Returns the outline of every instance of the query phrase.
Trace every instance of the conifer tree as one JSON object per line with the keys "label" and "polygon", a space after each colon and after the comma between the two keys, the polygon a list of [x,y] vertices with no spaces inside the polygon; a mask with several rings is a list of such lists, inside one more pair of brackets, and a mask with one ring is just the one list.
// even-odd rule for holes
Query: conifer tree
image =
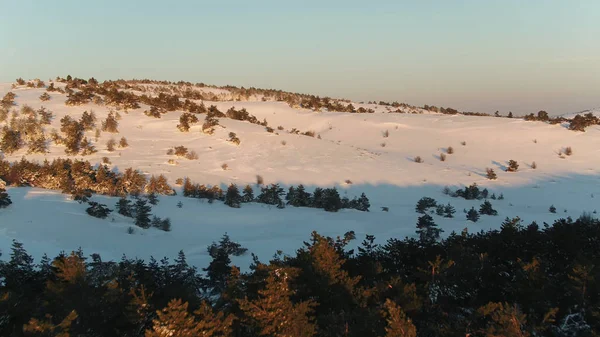
{"label": "conifer tree", "polygon": [[342,203],[338,192],[336,188],[328,188],[323,190],[323,208],[325,211],[332,212],[337,212],[340,208],[341,210]]}
{"label": "conifer tree", "polygon": [[495,172],[492,168],[486,168],[486,177],[491,180],[496,180],[497,178],[497,176]]}
{"label": "conifer tree", "polygon": [[479,213],[472,207],[467,213],[467,217],[466,215],[467,220],[469,220],[473,222],[477,222],[479,219]]}
{"label": "conifer tree", "polygon": [[311,207],[316,208],[324,208],[323,196],[324,192],[322,188],[318,187],[313,191],[313,192],[311,200]]}
{"label": "conifer tree", "polygon": [[134,214],[132,204],[130,200],[125,197],[121,197],[118,201],[116,205],[117,213],[127,217],[133,217]]}
{"label": "conifer tree", "polygon": [[453,216],[456,212],[455,208],[451,205],[448,203],[444,208],[444,217],[449,218],[453,218]]}
{"label": "conifer tree", "polygon": [[396,303],[389,299],[386,299],[382,313],[386,321],[386,325],[385,330],[386,332],[385,337],[417,337],[416,329],[414,325],[404,312]]}
{"label": "conifer tree", "polygon": [[224,247],[217,247],[217,249],[212,249],[209,245],[208,251],[212,259],[208,267],[203,268],[208,278],[206,285],[212,295],[217,295],[223,292],[226,287],[227,282],[227,278],[231,271],[229,254]]}
{"label": "conifer tree", "polygon": [[106,205],[91,201],[87,203],[90,205],[86,210],[86,212],[90,215],[98,218],[105,219],[112,211]]}
{"label": "conifer tree", "polygon": [[252,188],[250,185],[246,185],[244,189],[243,188],[242,202],[247,203],[254,201],[254,193]]}
{"label": "conifer tree", "polygon": [[151,206],[147,205],[147,201],[142,198],[137,198],[135,205],[135,225],[142,228],[149,228],[151,223],[150,214],[151,210]]}
{"label": "conifer tree", "polygon": [[498,213],[494,208],[493,210],[492,204],[488,201],[487,200],[482,204],[480,206],[479,214],[492,215],[497,215]]}
{"label": "conifer tree", "polygon": [[159,200],[155,192],[153,191],[147,195],[147,199],[150,204],[153,205],[157,205],[159,201]]}
{"label": "conifer tree", "polygon": [[423,214],[425,214],[425,212],[428,208],[437,206],[437,202],[432,198],[428,197],[422,197],[418,202],[415,208],[416,212]]}
{"label": "conifer tree", "polygon": [[282,205],[283,203],[281,196],[285,193],[283,189],[277,184],[271,184],[271,186],[261,188],[261,194],[257,198],[258,202],[267,204],[272,205]]}
{"label": "conifer tree", "polygon": [[266,284],[265,288],[258,291],[258,298],[251,301],[246,298],[239,301],[240,307],[244,313],[258,329],[259,334],[263,336],[284,337],[310,337],[315,335],[316,331],[316,327],[313,321],[313,311],[316,303],[311,300],[297,303],[293,303],[291,299],[295,292],[290,287],[290,280],[297,271],[290,268],[272,268],[266,280]]}
{"label": "conifer tree", "polygon": [[118,133],[118,121],[114,113],[115,112],[110,111],[105,121],[102,122],[102,131],[107,132],[114,133]]}
{"label": "conifer tree", "polygon": [[9,155],[17,151],[23,147],[24,143],[21,137],[21,132],[16,130],[10,129],[6,126],[4,126],[2,132],[2,137],[0,140],[0,150]]}
{"label": "conifer tree", "polygon": [[[297,188],[294,189],[292,197],[289,198],[288,204],[295,207],[309,207],[311,203],[311,197],[310,193],[306,192],[304,187],[301,183]],[[288,195],[289,197],[289,192]]]}
{"label": "conifer tree", "polygon": [[416,231],[419,235],[420,241],[427,245],[434,243],[439,239],[440,233],[444,231],[438,228],[434,222],[432,216],[425,214],[418,218],[417,226],[416,224],[417,229]]}
{"label": "conifer tree", "polygon": [[152,322],[153,324],[152,329],[146,331],[145,337],[193,337],[197,336],[210,337],[225,337],[231,335],[231,327],[233,320],[232,316],[226,316],[221,312],[215,314],[210,306],[206,302],[202,302],[199,308],[192,315],[188,313],[188,302],[183,303],[181,299],[172,299],[164,309],[156,312],[157,316]]}
{"label": "conifer tree", "polygon": [[0,208],[5,208],[12,204],[11,198],[10,197],[4,188],[0,186]]}
{"label": "conifer tree", "polygon": [[235,208],[240,208],[240,205],[242,201],[242,196],[241,196],[237,187],[235,184],[230,184],[225,195],[225,199],[224,203],[230,207]]}
{"label": "conifer tree", "polygon": [[355,209],[365,212],[369,212],[370,204],[370,202],[365,193],[361,193],[361,196],[358,198]]}

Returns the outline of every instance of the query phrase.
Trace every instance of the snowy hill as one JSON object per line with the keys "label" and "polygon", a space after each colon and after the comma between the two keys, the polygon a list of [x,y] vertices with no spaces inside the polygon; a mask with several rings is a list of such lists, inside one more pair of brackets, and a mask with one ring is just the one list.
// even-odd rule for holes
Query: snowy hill
{"label": "snowy hill", "polygon": [[561,117],[568,118],[572,118],[577,115],[584,115],[590,113],[595,116],[600,117],[600,107],[596,108],[595,108],[582,111],[578,112],[561,115]]}
{"label": "snowy hill", "polygon": [[[442,204],[450,203],[458,210],[454,219],[432,215],[446,235],[467,228],[470,232],[497,228],[505,217],[519,216],[526,222],[550,222],[561,217],[577,217],[584,211],[591,212],[600,207],[595,196],[600,196],[600,127],[592,126],[584,133],[570,131],[562,126],[517,119],[438,114],[411,107],[400,107],[401,113],[389,113],[398,109],[376,104],[351,103],[356,108],[373,109],[374,113],[313,111],[256,95],[241,98],[238,93],[221,88],[205,87],[197,90],[205,94],[210,93],[215,101],[191,99],[197,104],[214,105],[221,111],[245,109],[260,121],[266,120],[274,132],[268,132],[263,125],[221,117],[213,135],[202,132],[203,114],[187,133],[177,129],[182,110],[169,111],[154,119],[143,113],[151,107],[142,103],[138,109],[118,110],[113,106],[91,102],[77,106],[66,106],[67,95],[49,91],[50,101],[40,101],[47,88],[12,87],[8,84],[0,84],[0,97],[10,91],[16,94],[11,110],[20,111],[25,105],[37,110],[43,106],[55,115],[50,125],[45,126],[45,133],[61,129],[60,121],[66,114],[78,120],[84,111],[94,111],[99,123],[113,110],[120,114],[118,133],[101,132],[97,140],[92,130],[85,133],[99,152],[85,156],[72,156],[98,165],[107,157],[110,168],[122,171],[131,166],[147,175],[163,174],[173,187],[178,178],[188,177],[195,183],[221,186],[255,184],[257,175],[263,176],[265,184],[277,183],[286,188],[291,185],[304,184],[310,192],[316,187],[337,187],[341,195],[351,198],[365,192],[371,203],[370,213],[346,209],[333,214],[320,209],[287,207],[283,209],[257,203],[244,204],[240,209],[181,196],[162,196],[152,212],[160,217],[170,217],[173,225],[172,232],[136,228],[134,235],[126,233],[133,220],[115,213],[103,220],[91,217],[85,213],[86,205],[77,203],[58,191],[27,187],[8,187],[14,205],[0,210],[0,245],[4,259],[12,238],[24,242],[26,248],[37,256],[45,252],[52,256],[62,250],[69,251],[82,247],[86,254],[99,253],[106,259],[118,259],[123,254],[133,257],[174,257],[182,248],[191,263],[203,267],[210,261],[205,247],[226,232],[262,259],[267,259],[279,249],[289,253],[297,249],[313,230],[335,237],[353,229],[359,242],[367,234],[374,234],[380,242],[392,237],[413,236],[418,215],[413,208],[421,197],[430,196]],[[483,216],[475,223],[466,220],[462,209],[478,208],[482,201],[453,198],[442,193],[444,187],[459,188],[473,183],[505,196],[505,200],[491,200],[499,216]],[[64,146],[51,143],[47,154],[27,154],[27,148],[3,156],[8,161],[67,158]],[[167,154],[168,149],[183,145],[198,154],[198,159],[188,159]],[[110,152],[105,146],[108,140],[126,137],[129,147]],[[147,85],[145,93],[130,87],[131,93],[153,95],[167,86]],[[119,198],[95,195],[91,199],[113,207]],[[520,164],[518,172],[504,172],[509,159]],[[495,169],[499,179],[491,181],[486,178],[486,168]],[[232,131],[241,141],[238,146],[228,141]],[[233,261],[245,267],[250,258],[246,256]],[[293,133],[292,129],[314,133],[314,137]],[[574,149],[571,156],[558,155],[568,147]],[[554,204],[559,211],[555,214],[547,211]],[[418,155],[423,163],[414,162]]]}

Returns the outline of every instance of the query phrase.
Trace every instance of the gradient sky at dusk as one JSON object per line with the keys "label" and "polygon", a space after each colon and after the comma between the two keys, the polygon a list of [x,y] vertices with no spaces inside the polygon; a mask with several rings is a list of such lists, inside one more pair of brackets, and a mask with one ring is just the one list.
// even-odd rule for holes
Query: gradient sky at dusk
{"label": "gradient sky at dusk", "polygon": [[100,80],[123,78],[146,78],[261,87],[360,100],[395,100],[417,105],[448,106],[468,111],[529,113],[543,109],[553,114],[578,111],[600,106],[600,0],[514,0],[328,1],[239,1],[161,0],[129,1],[125,0],[77,1],[0,0],[0,81],[9,82],[18,77],[47,79],[69,74],[82,78],[95,77]]}

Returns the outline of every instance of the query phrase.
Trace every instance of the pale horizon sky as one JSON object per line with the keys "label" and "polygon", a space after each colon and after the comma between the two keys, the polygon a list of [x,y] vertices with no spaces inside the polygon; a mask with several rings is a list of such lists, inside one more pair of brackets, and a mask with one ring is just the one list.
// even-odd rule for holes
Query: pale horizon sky
{"label": "pale horizon sky", "polygon": [[0,82],[11,82],[18,77],[46,79],[69,75],[85,78],[94,77],[100,80],[142,78],[268,88],[364,101],[373,100],[398,101],[421,106],[425,104],[457,108],[462,111],[530,113],[545,110],[553,114],[579,111],[600,106],[600,0],[508,0],[336,1],[250,1],[152,0],[141,1],[121,0],[87,1],[63,0],[51,2],[32,0],[0,1]]}

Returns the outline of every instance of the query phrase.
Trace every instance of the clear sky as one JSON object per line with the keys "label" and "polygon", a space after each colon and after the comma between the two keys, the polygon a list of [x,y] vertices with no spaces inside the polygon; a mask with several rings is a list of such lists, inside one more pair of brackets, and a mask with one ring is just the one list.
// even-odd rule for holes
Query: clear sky
{"label": "clear sky", "polygon": [[396,100],[412,104],[446,106],[472,111],[529,113],[543,109],[551,113],[571,112],[600,106],[600,0],[389,0],[252,1],[218,0],[103,0],[99,1],[65,0],[50,1],[28,0],[0,0],[0,82],[14,81],[16,77],[48,79],[69,74],[82,78],[95,77],[100,80],[123,78],[146,78],[261,87],[362,100]]}

